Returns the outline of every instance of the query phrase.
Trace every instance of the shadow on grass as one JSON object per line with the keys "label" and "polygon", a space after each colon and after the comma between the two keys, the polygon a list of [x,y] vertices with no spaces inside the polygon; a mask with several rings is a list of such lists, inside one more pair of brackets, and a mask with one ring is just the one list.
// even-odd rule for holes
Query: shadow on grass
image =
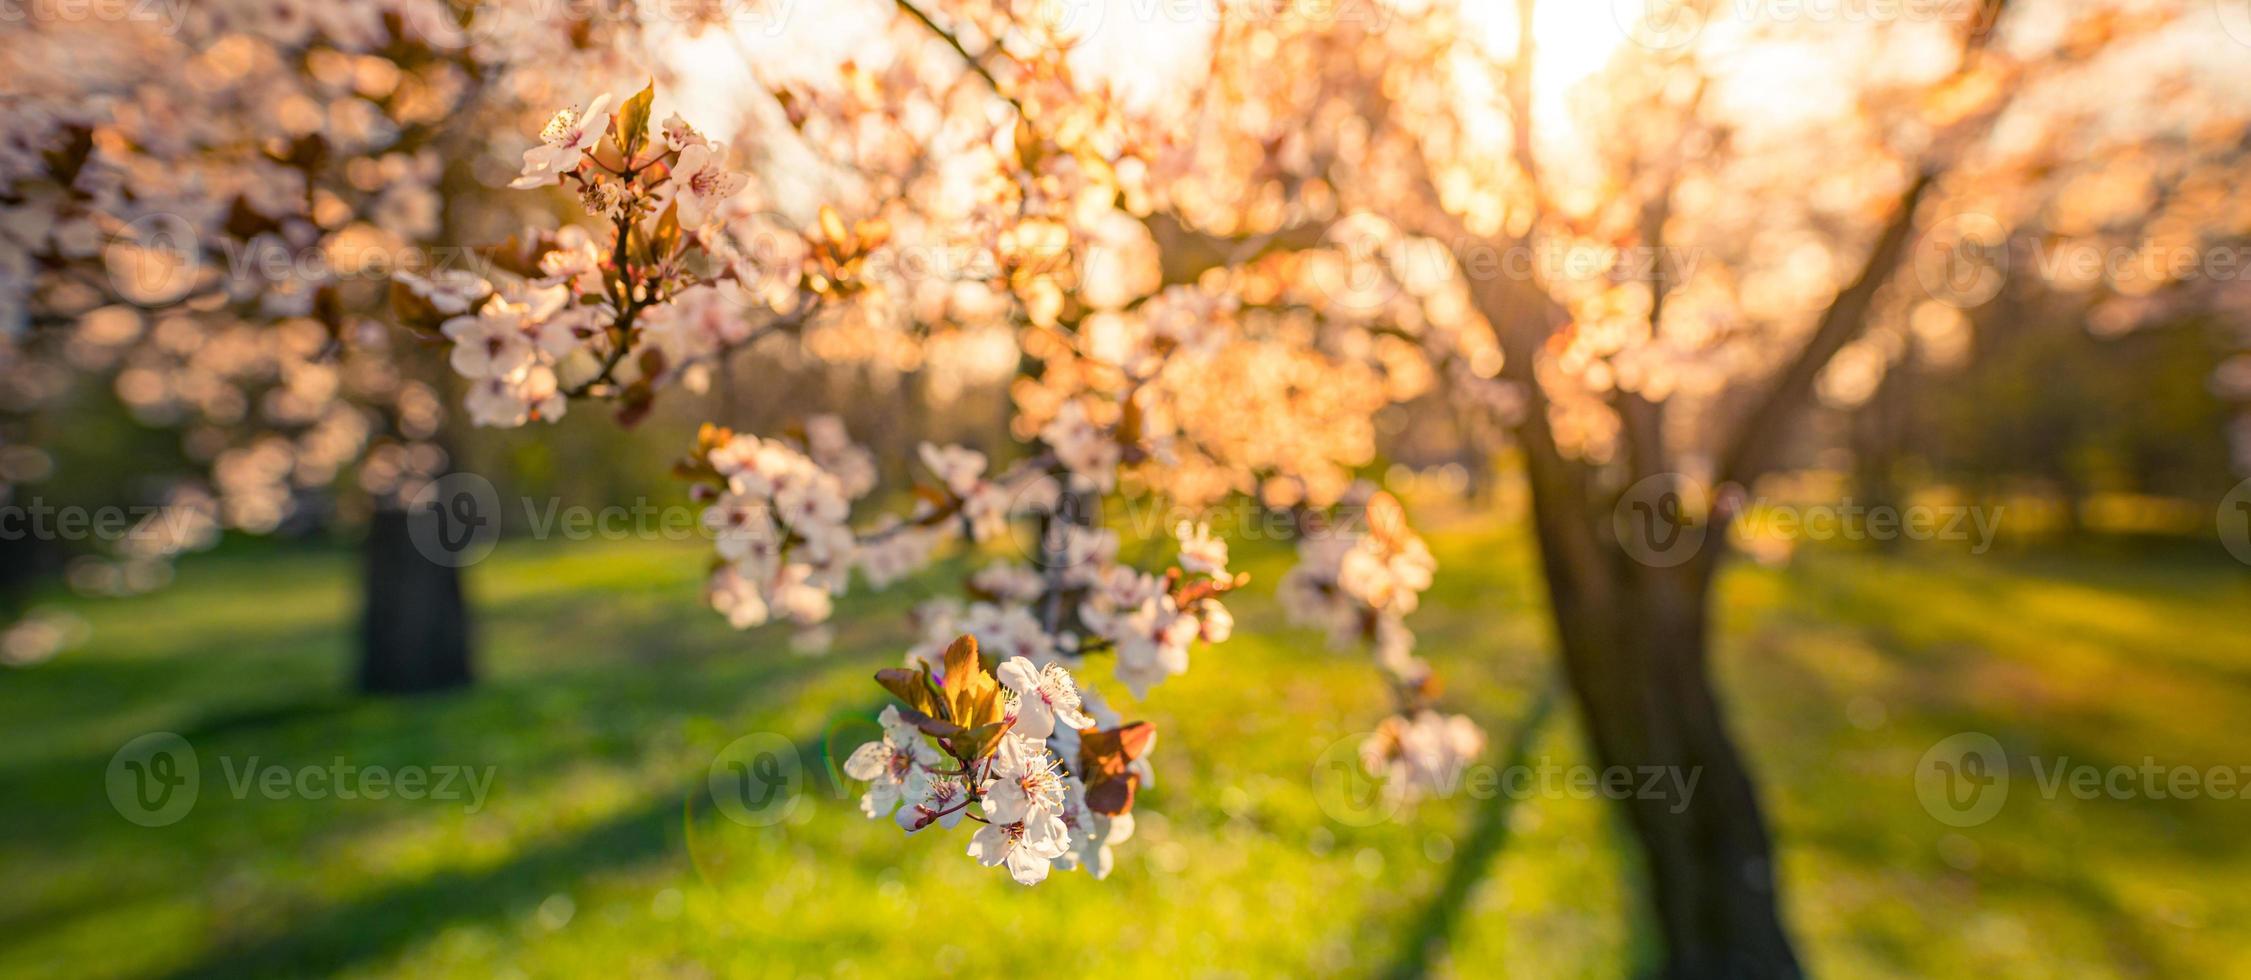
{"label": "shadow on grass", "polygon": [[[1503,794],[1479,812],[1467,840],[1456,853],[1443,882],[1412,923],[1405,938],[1399,960],[1382,974],[1394,978],[1415,978],[1427,975],[1433,959],[1444,950],[1460,927],[1472,889],[1489,874],[1508,841],[1510,816],[1514,811],[1514,801]],[[1502,771],[1527,764],[1531,750],[1546,719],[1552,714],[1558,694],[1553,681],[1541,685],[1529,706],[1510,732],[1508,755],[1501,762]]]}
{"label": "shadow on grass", "polygon": [[[525,912],[543,899],[599,871],[624,867],[685,850],[683,812],[704,820],[718,819],[703,770],[680,783],[654,795],[645,803],[559,839],[526,850],[491,868],[451,870],[379,890],[356,900],[318,910],[266,937],[207,950],[202,958],[167,975],[176,978],[231,978],[247,976],[299,976],[340,972],[399,953],[418,941],[464,923],[497,921]],[[825,754],[833,748],[825,743],[840,718],[872,718],[881,705],[875,700],[831,717],[822,729],[792,737],[791,742]],[[839,793],[825,766],[807,765],[802,794]]]}

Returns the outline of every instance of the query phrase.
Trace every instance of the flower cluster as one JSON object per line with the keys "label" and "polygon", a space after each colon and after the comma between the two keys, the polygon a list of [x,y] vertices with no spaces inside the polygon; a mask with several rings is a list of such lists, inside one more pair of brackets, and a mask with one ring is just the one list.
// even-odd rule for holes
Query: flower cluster
{"label": "flower cluster", "polygon": [[713,538],[721,563],[709,583],[711,603],[739,629],[780,618],[808,627],[828,619],[833,596],[844,593],[855,554],[854,536],[847,523],[853,499],[871,484],[849,485],[800,448],[783,442],[706,426],[695,462],[713,482],[699,485],[700,492],[714,496],[701,519]]}
{"label": "flower cluster", "polygon": [[1484,750],[1485,736],[1469,718],[1426,709],[1387,718],[1380,724],[1374,736],[1362,744],[1360,761],[1365,771],[1381,778],[1387,795],[1398,802],[1410,802],[1423,794],[1458,785],[1463,768]]}
{"label": "flower cluster", "polygon": [[[1421,392],[1426,380],[1399,365],[1399,342],[1332,356],[1298,317],[1246,311],[1222,281],[1168,286],[1130,259],[1155,247],[1140,221],[1117,206],[1094,206],[1128,184],[1086,140],[1050,141],[1036,127],[1019,131],[1013,159],[994,159],[994,196],[962,220],[890,207],[851,224],[827,206],[807,232],[779,231],[725,204],[745,183],[719,165],[725,152],[676,116],[651,133],[649,90],[613,108],[606,98],[556,115],[526,157],[517,187],[568,187],[609,231],[531,232],[494,253],[508,282],[403,282],[417,316],[455,343],[455,369],[483,386],[470,403],[477,420],[503,426],[556,417],[572,396],[616,400],[629,420],[667,385],[695,386],[697,372],[777,328],[796,328],[804,350],[823,358],[882,348],[868,329],[893,317],[1018,316],[1014,432],[1028,448],[1008,467],[967,446],[923,444],[917,454],[926,474],[907,507],[855,522],[855,510],[875,485],[873,460],[828,418],[775,438],[706,427],[680,471],[694,483],[716,551],[707,598],[738,629],[781,620],[815,633],[854,575],[879,588],[921,571],[948,545],[1029,542],[1017,555],[969,574],[961,594],[919,606],[924,636],[887,683],[908,705],[885,716],[885,737],[854,756],[853,776],[871,781],[865,809],[914,830],[971,817],[985,822],[973,852],[1030,882],[1056,864],[1109,868],[1109,845],[1131,834],[1130,794],[1150,779],[1147,726],[1122,725],[1097,692],[1077,682],[1098,657],[1135,699],[1188,669],[1194,644],[1225,642],[1235,625],[1223,598],[1248,580],[1230,571],[1228,547],[1203,524],[1181,523],[1173,562],[1152,568],[1121,561],[1118,533],[1094,518],[1108,495],[1156,491],[1202,505],[1241,492],[1287,507],[1335,504],[1373,453],[1371,417],[1384,403]],[[1403,617],[1428,581],[1428,553],[1398,519],[1395,533],[1333,556],[1328,592],[1364,612],[1388,659],[1409,661]],[[993,261],[944,289],[901,279],[872,258],[901,239],[929,243],[964,234]],[[1006,696],[1002,717],[958,699],[984,690],[983,674]],[[975,667],[956,662],[964,639],[992,661]]]}
{"label": "flower cluster", "polygon": [[[1209,536],[1208,526],[1183,524],[1176,530],[1182,542],[1178,566],[1160,577],[1118,564],[1096,564],[1088,570],[1086,594],[1078,608],[1081,624],[1117,655],[1116,676],[1140,698],[1157,682],[1186,671],[1190,644],[1199,639],[1213,643],[1225,642],[1232,633],[1233,618],[1218,597],[1246,581],[1228,574],[1226,544]],[[1106,531],[1091,532],[1097,542],[1079,548],[1094,555],[1115,555],[1115,536]]]}
{"label": "flower cluster", "polygon": [[[119,463],[134,475],[102,491],[137,505],[156,504],[164,486],[207,499],[211,529],[263,533],[359,513],[355,493],[394,503],[401,459],[417,470],[445,468],[436,439],[444,406],[382,323],[383,292],[391,272],[446,264],[437,239],[448,220],[475,223],[510,205],[498,195],[460,194],[464,161],[483,156],[492,119],[515,117],[531,71],[577,72],[602,59],[619,27],[531,17],[521,0],[478,4],[476,51],[459,27],[467,8],[439,0],[382,0],[353,4],[216,0],[121,16],[14,16],[0,52],[0,272],[0,441],[68,439],[96,397],[108,399],[139,423],[177,435],[179,453],[132,452]],[[164,562],[183,548],[132,545],[76,565],[80,587],[106,595],[156,586],[168,577]]]}
{"label": "flower cluster", "polygon": [[1418,607],[1420,594],[1430,586],[1436,563],[1422,540],[1407,527],[1401,506],[1387,493],[1376,491],[1360,509],[1364,522],[1314,530],[1299,546],[1299,563],[1282,579],[1279,589],[1286,610],[1296,622],[1326,627],[1335,646],[1365,641],[1373,644],[1379,664],[1402,683],[1420,683],[1429,671],[1426,663],[1412,656],[1413,638],[1403,619]]}
{"label": "flower cluster", "polygon": [[1398,710],[1363,749],[1363,764],[1369,773],[1384,777],[1387,793],[1408,801],[1427,790],[1448,785],[1464,764],[1484,749],[1484,735],[1469,718],[1435,711],[1438,683],[1429,662],[1412,654],[1414,638],[1403,619],[1419,605],[1420,594],[1430,586],[1436,563],[1422,540],[1406,524],[1402,507],[1388,493],[1371,492],[1359,510],[1364,520],[1360,525],[1318,529],[1299,545],[1299,564],[1285,575],[1278,589],[1285,609],[1294,621],[1326,627],[1333,645],[1369,642],[1378,665],[1389,680]]}
{"label": "flower cluster", "polygon": [[653,85],[611,110],[609,94],[556,113],[527,152],[514,189],[571,186],[589,214],[609,224],[602,238],[574,225],[555,232],[534,231],[495,251],[494,267],[510,277],[499,286],[463,271],[440,278],[402,275],[394,299],[402,321],[435,330],[452,344],[451,365],[471,385],[466,406],[477,425],[512,427],[560,418],[574,395],[601,394],[620,398],[629,419],[646,410],[659,384],[756,338],[760,326],[753,313],[779,313],[772,296],[749,293],[740,283],[763,279],[724,248],[714,227],[726,202],[746,188],[747,175],[724,169],[725,145],[710,142],[676,115],[651,134]]}
{"label": "flower cluster", "polygon": [[876,680],[906,704],[883,709],[881,738],[858,747],[843,765],[847,776],[868,783],[860,807],[872,819],[891,818],[910,835],[934,826],[950,830],[965,818],[982,825],[971,838],[966,852],[986,867],[1005,866],[1013,879],[1027,885],[1043,881],[1053,869],[1085,868],[1099,879],[1113,868],[1112,846],[1131,836],[1135,790],[1145,782],[1145,758],[1155,734],[1146,723],[1104,724],[1089,714],[1070,672],[1057,662],[1041,667],[1024,657],[1008,657],[989,668],[974,636],[962,635],[947,645],[935,672],[929,664],[880,671]]}

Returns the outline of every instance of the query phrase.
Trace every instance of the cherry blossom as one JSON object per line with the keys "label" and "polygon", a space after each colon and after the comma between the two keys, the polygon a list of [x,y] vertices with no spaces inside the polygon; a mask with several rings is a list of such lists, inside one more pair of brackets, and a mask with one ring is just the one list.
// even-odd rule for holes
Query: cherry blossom
{"label": "cherry blossom", "polygon": [[1054,860],[1069,852],[1070,844],[1069,830],[1059,816],[1041,812],[1022,822],[989,824],[979,829],[972,838],[967,853],[988,868],[1005,863],[1013,879],[1024,885],[1036,884],[1046,879]]}
{"label": "cherry blossom", "polygon": [[725,145],[690,142],[676,149],[680,156],[671,177],[678,188],[676,199],[681,224],[686,227],[702,226],[710,218],[719,203],[741,192],[748,182],[747,175],[725,171],[722,165]]}
{"label": "cherry blossom", "polygon": [[576,106],[567,107],[557,112],[540,133],[541,143],[523,153],[523,172],[509,185],[513,188],[524,189],[557,184],[568,174],[578,169],[588,152],[592,151],[602,140],[609,120],[607,112],[611,95],[605,93],[597,97],[582,110]]}
{"label": "cherry blossom", "polygon": [[904,802],[914,807],[929,803],[933,785],[932,771],[941,761],[939,754],[918,732],[904,722],[895,707],[887,706],[878,719],[885,733],[880,740],[863,744],[847,758],[842,770],[851,778],[868,781],[869,785],[861,801],[861,811],[871,818],[889,817]]}
{"label": "cherry blossom", "polygon": [[1466,765],[1484,749],[1484,735],[1467,717],[1423,710],[1410,715],[1386,719],[1375,735],[1361,745],[1361,762],[1366,771],[1383,776],[1386,793],[1398,800],[1410,801],[1424,794],[1449,791],[1456,787]]}
{"label": "cherry blossom", "polygon": [[1229,554],[1225,540],[1212,537],[1207,523],[1191,523],[1184,521],[1176,527],[1175,536],[1179,542],[1180,552],[1179,563],[1184,570],[1191,573],[1225,577]]}
{"label": "cherry blossom", "polygon": [[1011,657],[1000,665],[996,672],[1001,684],[1017,695],[1013,731],[1026,738],[1045,739],[1054,732],[1059,724],[1073,729],[1086,728],[1094,722],[1080,710],[1081,701],[1072,678],[1061,664],[1053,663],[1037,668],[1025,657]]}

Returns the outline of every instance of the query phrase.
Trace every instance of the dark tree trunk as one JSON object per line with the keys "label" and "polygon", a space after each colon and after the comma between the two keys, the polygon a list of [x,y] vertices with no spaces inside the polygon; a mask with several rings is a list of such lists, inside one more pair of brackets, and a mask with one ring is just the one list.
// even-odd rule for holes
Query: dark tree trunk
{"label": "dark tree trunk", "polygon": [[[1866,404],[1849,418],[1849,434],[1854,458],[1852,491],[1869,514],[1882,510],[1897,515],[1904,514],[1904,493],[1897,474],[1910,428],[1917,369],[1910,358],[1891,366]],[[1872,539],[1871,544],[1881,550],[1897,550],[1903,535],[1895,534]]]}
{"label": "dark tree trunk", "polygon": [[1670,794],[1630,795],[1624,802],[1629,822],[1643,849],[1656,919],[1665,943],[1664,977],[1760,978],[1797,976],[1801,973],[1778,917],[1770,841],[1749,772],[1723,724],[1707,666],[1704,594],[1689,594],[1677,581],[1624,591],[1608,608],[1581,610],[1568,625],[1559,622],[1567,674],[1598,759],[1603,767],[1629,767],[1639,788],[1655,766],[1677,775],[1662,785],[1693,785],[1684,802]]}
{"label": "dark tree trunk", "polygon": [[37,537],[27,532],[0,536],[0,628],[10,624],[26,609],[39,582],[57,573],[61,564],[53,541]]}
{"label": "dark tree trunk", "polygon": [[1659,975],[1669,978],[1793,978],[1803,975],[1779,916],[1770,838],[1749,770],[1726,730],[1709,670],[1709,594],[1715,562],[1700,557],[1671,568],[1636,562],[1571,506],[1557,506],[1552,486],[1545,493],[1535,478],[1534,519],[1565,672],[1599,766],[1631,769],[1637,791],[1652,771],[1666,772],[1665,786],[1694,785],[1687,793],[1631,794],[1621,803],[1643,854],[1654,915],[1665,948]]}
{"label": "dark tree trunk", "polygon": [[458,568],[429,560],[415,544],[411,530],[414,521],[436,521],[436,514],[385,508],[374,513],[365,546],[364,592],[357,684],[362,693],[384,695],[425,693],[466,686],[473,680],[468,615]]}

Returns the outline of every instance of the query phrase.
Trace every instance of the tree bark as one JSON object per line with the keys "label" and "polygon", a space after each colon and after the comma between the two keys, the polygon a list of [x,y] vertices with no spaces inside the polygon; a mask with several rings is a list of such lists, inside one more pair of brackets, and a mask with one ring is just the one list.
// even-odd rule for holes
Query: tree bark
{"label": "tree bark", "polygon": [[473,681],[469,619],[458,568],[429,560],[412,540],[412,522],[436,520],[435,514],[387,508],[375,512],[367,534],[357,686],[362,693],[380,695],[418,694],[467,686]]}
{"label": "tree bark", "polygon": [[[1664,946],[1659,975],[1669,978],[1796,978],[1803,974],[1779,915],[1771,843],[1749,769],[1727,732],[1708,668],[1710,564],[1697,560],[1670,569],[1638,564],[1598,534],[1595,549],[1562,547],[1567,537],[1587,545],[1586,528],[1561,528],[1554,506],[1542,507],[1535,493],[1535,517],[1565,672],[1599,766],[1631,770],[1635,791],[1621,801],[1644,858],[1653,912]],[[1693,786],[1685,793],[1639,793],[1652,773],[1662,772],[1665,787]]]}

